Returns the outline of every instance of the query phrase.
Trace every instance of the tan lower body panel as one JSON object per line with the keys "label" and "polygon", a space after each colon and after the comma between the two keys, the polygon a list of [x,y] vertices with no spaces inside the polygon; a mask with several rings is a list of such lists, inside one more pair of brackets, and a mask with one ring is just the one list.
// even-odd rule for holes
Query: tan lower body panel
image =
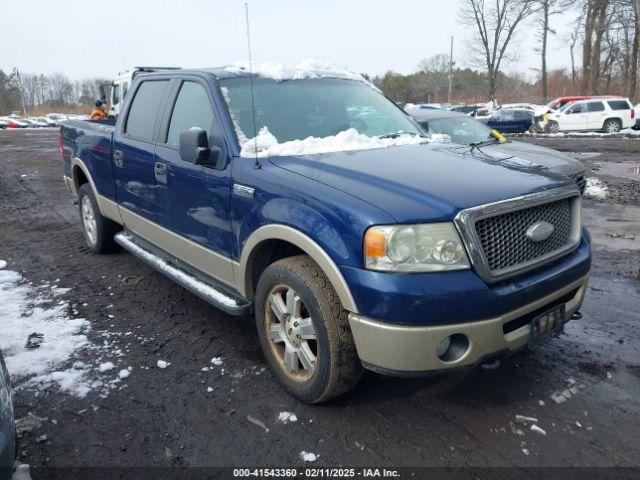
{"label": "tan lower body panel", "polygon": [[[360,359],[367,364],[383,369],[401,372],[418,372],[442,370],[472,365],[485,356],[505,350],[516,350],[526,345],[530,335],[530,326],[526,325],[507,334],[503,334],[503,324],[523,316],[548,304],[577,288],[575,295],[565,305],[567,318],[577,311],[582,303],[586,291],[587,277],[585,277],[559,290],[525,306],[498,317],[485,320],[458,324],[420,327],[407,327],[381,322],[353,313],[349,315],[350,324]],[[443,339],[454,334],[464,334],[469,340],[468,350],[457,361],[445,362],[436,355],[436,347]]]}
{"label": "tan lower body panel", "polygon": [[137,235],[186,263],[225,284],[235,288],[234,267],[237,263],[173,232],[130,211],[120,206],[119,212],[125,227]]}

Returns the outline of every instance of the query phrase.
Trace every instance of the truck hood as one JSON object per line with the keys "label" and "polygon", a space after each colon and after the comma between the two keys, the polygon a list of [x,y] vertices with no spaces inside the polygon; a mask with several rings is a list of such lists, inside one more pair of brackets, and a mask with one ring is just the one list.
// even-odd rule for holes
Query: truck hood
{"label": "truck hood", "polygon": [[482,152],[486,153],[498,160],[509,160],[520,161],[524,164],[526,162],[543,166],[554,172],[570,176],[584,174],[585,169],[582,163],[565,153],[548,148],[523,142],[510,141],[505,143],[498,143],[481,147]]}
{"label": "truck hood", "polygon": [[432,143],[379,149],[296,156],[271,157],[269,161],[282,168],[303,175],[365,201],[385,211],[402,223],[450,220],[462,209],[494,202],[540,191],[556,188],[571,183],[567,178],[550,172],[542,167],[502,161],[468,148],[461,149],[454,145]]}

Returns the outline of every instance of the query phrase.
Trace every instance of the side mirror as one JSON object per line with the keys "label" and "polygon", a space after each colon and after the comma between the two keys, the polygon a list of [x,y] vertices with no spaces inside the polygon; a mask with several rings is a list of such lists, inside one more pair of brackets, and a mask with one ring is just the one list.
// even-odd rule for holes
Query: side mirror
{"label": "side mirror", "polygon": [[183,161],[199,165],[212,167],[216,165],[221,150],[217,147],[209,148],[207,132],[199,128],[193,128],[180,133],[179,140],[179,146],[180,156]]}

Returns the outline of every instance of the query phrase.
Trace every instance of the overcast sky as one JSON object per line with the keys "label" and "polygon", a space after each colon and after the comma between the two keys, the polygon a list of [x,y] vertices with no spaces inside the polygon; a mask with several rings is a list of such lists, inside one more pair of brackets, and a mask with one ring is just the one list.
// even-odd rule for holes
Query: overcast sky
{"label": "overcast sky", "polygon": [[[219,66],[247,58],[244,10],[244,1],[236,0],[111,0],[107,1],[85,0],[0,0],[0,16],[3,34],[0,43],[0,70],[9,71],[15,66],[22,71],[44,73],[63,72],[73,79],[95,76],[109,77],[134,65],[149,65],[195,67]],[[454,35],[454,60],[460,65],[470,65],[464,42],[471,32],[457,22],[458,5],[463,0],[317,0],[313,2],[302,0],[249,0],[254,61],[271,60],[293,64],[308,58],[331,61],[359,72],[379,74],[389,69],[403,73],[415,71],[420,60],[438,53],[448,53],[450,36]],[[571,63],[565,34],[576,16],[571,12],[553,17],[553,26],[559,30],[559,36],[552,41],[549,54],[550,68],[568,67]],[[534,32],[529,26],[521,30],[519,47],[520,61],[507,68],[533,75],[531,68],[539,65],[539,59],[533,50]]]}

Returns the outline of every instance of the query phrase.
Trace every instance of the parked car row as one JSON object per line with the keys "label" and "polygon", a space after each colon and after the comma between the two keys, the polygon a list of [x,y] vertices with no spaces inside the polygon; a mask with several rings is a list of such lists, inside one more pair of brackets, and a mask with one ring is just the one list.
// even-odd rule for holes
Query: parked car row
{"label": "parked car row", "polygon": [[611,95],[601,96],[568,96],[555,98],[544,105],[538,105],[527,103],[519,103],[505,104],[499,106],[492,104],[459,105],[449,108],[448,110],[464,113],[485,122],[489,126],[505,133],[523,133],[528,131],[538,133],[551,133],[581,131],[601,131],[607,133],[616,133],[626,128],[633,128],[640,129],[640,121],[637,110],[628,98]]}
{"label": "parked car row", "polygon": [[44,116],[40,116],[22,117],[17,115],[3,116],[0,117],[0,129],[15,128],[32,128],[55,127],[59,126],[61,122],[69,120],[83,120],[88,119],[88,115],[50,113]]}

